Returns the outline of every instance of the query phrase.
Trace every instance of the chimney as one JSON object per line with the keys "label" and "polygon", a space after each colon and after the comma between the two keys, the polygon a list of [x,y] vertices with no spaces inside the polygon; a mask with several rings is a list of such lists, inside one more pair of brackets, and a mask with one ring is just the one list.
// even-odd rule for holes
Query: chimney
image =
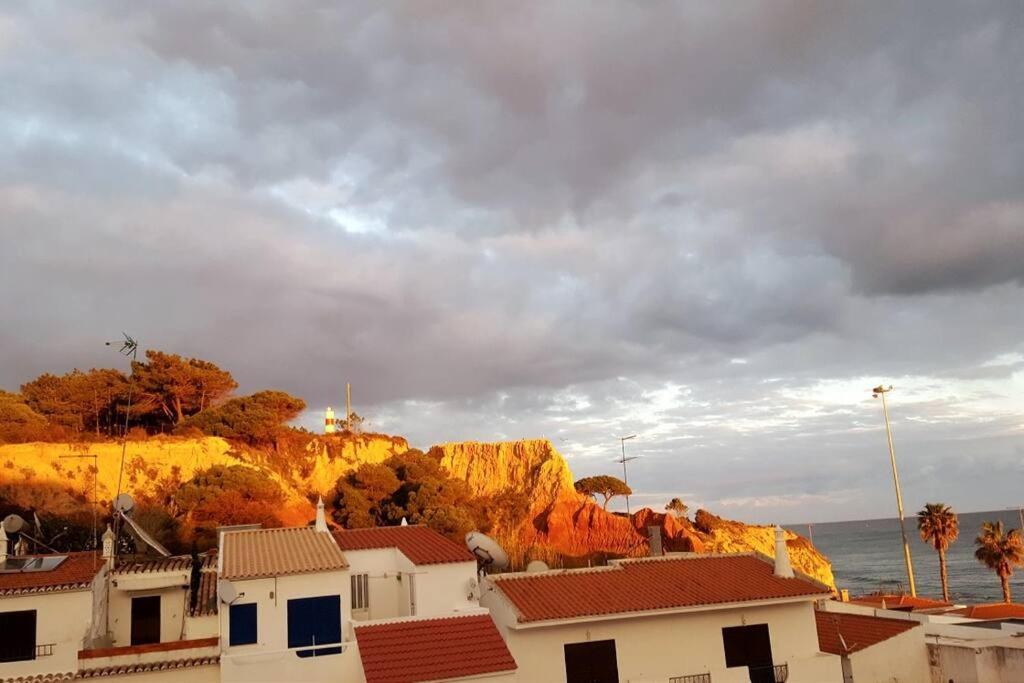
{"label": "chimney", "polygon": [[794,574],[791,565],[785,538],[785,531],[779,526],[775,526],[775,562],[774,575],[779,577],[788,578],[793,578]]}
{"label": "chimney", "polygon": [[319,532],[328,532],[329,530],[326,523],[324,502],[323,504],[322,495],[318,499],[315,526],[315,530]]}
{"label": "chimney", "polygon": [[5,563],[8,556],[8,538],[2,524],[0,524],[0,563]]}
{"label": "chimney", "polygon": [[652,557],[662,556],[664,554],[662,544],[661,529],[657,526],[652,525],[648,526],[649,544],[649,555]]}
{"label": "chimney", "polygon": [[114,559],[114,543],[115,537],[108,523],[106,530],[102,536],[102,557],[106,562],[108,566],[108,569],[113,569]]}

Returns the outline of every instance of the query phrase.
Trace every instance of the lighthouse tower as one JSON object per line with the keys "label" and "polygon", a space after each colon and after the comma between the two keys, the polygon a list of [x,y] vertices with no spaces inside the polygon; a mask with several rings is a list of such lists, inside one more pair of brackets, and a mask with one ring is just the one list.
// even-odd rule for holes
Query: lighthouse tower
{"label": "lighthouse tower", "polygon": [[334,412],[332,407],[327,407],[325,414],[325,434],[331,434],[335,433],[335,419]]}

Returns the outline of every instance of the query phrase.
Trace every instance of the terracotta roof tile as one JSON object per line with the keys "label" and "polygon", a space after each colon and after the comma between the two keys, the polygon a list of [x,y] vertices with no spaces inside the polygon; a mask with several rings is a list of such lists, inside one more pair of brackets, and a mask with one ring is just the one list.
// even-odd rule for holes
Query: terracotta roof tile
{"label": "terracotta roof tile", "polygon": [[[89,587],[95,576],[104,565],[103,560],[95,552],[70,552],[65,554],[66,558],[54,569],[46,571],[0,573],[0,596],[36,593],[81,590]],[[56,557],[56,555],[31,555],[22,557],[12,557],[9,559],[20,559],[41,557],[46,558]]]}
{"label": "terracotta roof tile", "polygon": [[218,575],[215,569],[203,569],[200,574],[200,581],[197,599],[195,609],[190,609],[189,615],[194,617],[212,615],[218,614],[217,585]]}
{"label": "terracotta roof tile", "polygon": [[426,526],[404,526],[382,527],[333,531],[333,536],[343,551],[354,551],[394,547],[399,549],[414,565],[423,565],[462,562],[474,562],[475,558],[465,547],[451,540]]}
{"label": "terracotta roof tile", "polygon": [[494,575],[494,584],[518,611],[520,623],[669,609],[760,600],[830,595],[828,587],[803,577],[783,578],[774,576],[772,563],[750,553],[718,556],[702,555],[621,562],[610,567],[586,570],[569,570],[539,574]]}
{"label": "terracotta roof tile", "polygon": [[228,532],[223,535],[223,577],[230,580],[247,579],[343,569],[348,565],[342,552],[329,533],[317,531],[311,527],[248,530]]}
{"label": "terracotta roof tile", "polygon": [[887,609],[911,611],[941,609],[951,607],[952,603],[926,598],[903,595],[873,594],[850,599],[852,603]]}
{"label": "terracotta roof tile", "polygon": [[219,656],[204,657],[167,661],[148,662],[120,665],[91,669],[80,670],[75,678],[83,679],[153,672],[161,672],[201,666],[213,666],[219,664]]}
{"label": "terracotta roof tile", "polygon": [[986,619],[990,620],[1005,619],[1024,618],[1024,604],[1014,603],[993,603],[974,605],[949,612],[946,614],[961,616],[974,619]]}
{"label": "terracotta roof tile", "polygon": [[75,672],[55,672],[57,673],[32,674],[8,678],[0,678],[0,683],[56,683],[64,681],[72,681],[75,677]]}
{"label": "terracotta roof tile", "polygon": [[[177,556],[129,560],[119,559],[119,564],[114,571],[115,575],[134,573],[147,573],[183,571],[187,572],[191,570],[191,555],[178,555]],[[216,568],[217,559],[216,552],[211,551],[198,555],[203,569]]]}
{"label": "terracotta roof tile", "polygon": [[516,663],[489,615],[471,615],[361,626],[355,625],[355,633],[367,683],[410,683],[453,679],[516,670]]}
{"label": "terracotta roof tile", "polygon": [[862,650],[919,626],[919,622],[906,620],[816,610],[815,614],[817,626],[819,649],[823,652],[839,655],[848,654]]}

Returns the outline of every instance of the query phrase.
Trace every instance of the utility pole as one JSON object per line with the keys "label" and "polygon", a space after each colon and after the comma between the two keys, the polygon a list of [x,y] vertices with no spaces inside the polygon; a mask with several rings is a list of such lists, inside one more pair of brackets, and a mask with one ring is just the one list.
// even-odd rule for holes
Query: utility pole
{"label": "utility pole", "polygon": [[[622,463],[623,473],[623,482],[628,486],[626,463],[629,461],[637,459],[639,456],[626,457],[624,444],[628,440],[636,438],[636,434],[625,437],[619,437],[622,453],[621,458],[616,461]],[[625,497],[626,501],[626,510],[628,516],[630,513],[629,496],[628,493]]]}
{"label": "utility pole", "polygon": [[98,456],[95,454],[83,454],[81,455],[63,455],[58,457],[61,459],[71,459],[92,458],[94,462],[93,469],[93,486],[94,490],[93,503],[93,514],[92,549],[98,548],[98,539],[97,535],[98,529],[98,486],[97,482],[98,476]]}
{"label": "utility pole", "polygon": [[901,491],[895,457],[890,423],[887,410],[886,393],[891,392],[893,388],[891,385],[886,388],[880,385],[871,390],[875,399],[881,397],[889,451],[894,483],[904,556],[909,587],[911,596],[916,598],[916,588],[913,570],[911,554],[905,527],[903,505]]}

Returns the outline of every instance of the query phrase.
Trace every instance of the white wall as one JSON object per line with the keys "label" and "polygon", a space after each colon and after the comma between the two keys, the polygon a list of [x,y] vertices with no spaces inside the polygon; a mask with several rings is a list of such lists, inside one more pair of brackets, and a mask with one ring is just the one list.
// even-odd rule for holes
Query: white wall
{"label": "white wall", "polygon": [[186,632],[187,598],[187,590],[178,587],[153,590],[125,591],[111,586],[109,607],[110,613],[110,628],[113,638],[111,647],[131,646],[131,608],[132,598],[139,597],[160,596],[161,619],[160,642],[165,642],[181,640]]}
{"label": "white wall", "polygon": [[[475,600],[468,599],[470,582],[476,579],[476,562],[415,565],[395,548],[345,552],[351,575],[366,573],[369,577],[370,601],[369,611],[352,615],[356,620],[373,620],[412,616],[410,589],[415,593],[415,617],[443,616],[478,606]],[[345,586],[346,594],[351,597],[350,585]]]}
{"label": "white wall", "polygon": [[923,628],[919,626],[849,656],[854,683],[915,683],[929,681],[929,663]]}
{"label": "white wall", "polygon": [[[311,683],[363,680],[360,660],[352,635],[350,611],[350,582],[347,570],[232,582],[241,594],[235,604],[257,603],[257,644],[231,647],[229,643],[229,608],[222,604],[219,616],[221,635],[221,679],[224,683],[239,682],[252,683],[300,680]],[[341,602],[342,639],[346,642],[342,654],[303,659],[287,647],[287,604],[289,599],[340,594]]]}
{"label": "white wall", "polygon": [[33,594],[0,598],[0,612],[36,610],[36,645],[54,644],[52,656],[42,657],[31,661],[0,663],[0,678],[13,678],[27,675],[77,671],[78,652],[89,635],[93,612],[93,592],[89,589],[77,591]]}
{"label": "white wall", "polygon": [[816,625],[811,602],[664,615],[580,622],[576,624],[524,629],[509,628],[515,621],[515,614],[510,604],[496,591],[485,588],[480,602],[490,609],[519,667],[516,678],[520,681],[565,681],[563,645],[570,643],[614,639],[621,682],[657,681],[664,683],[669,677],[710,672],[714,683],[749,683],[747,668],[726,668],[721,628],[725,627],[768,623],[774,663],[788,663],[791,683],[842,683],[841,659],[818,651]]}

